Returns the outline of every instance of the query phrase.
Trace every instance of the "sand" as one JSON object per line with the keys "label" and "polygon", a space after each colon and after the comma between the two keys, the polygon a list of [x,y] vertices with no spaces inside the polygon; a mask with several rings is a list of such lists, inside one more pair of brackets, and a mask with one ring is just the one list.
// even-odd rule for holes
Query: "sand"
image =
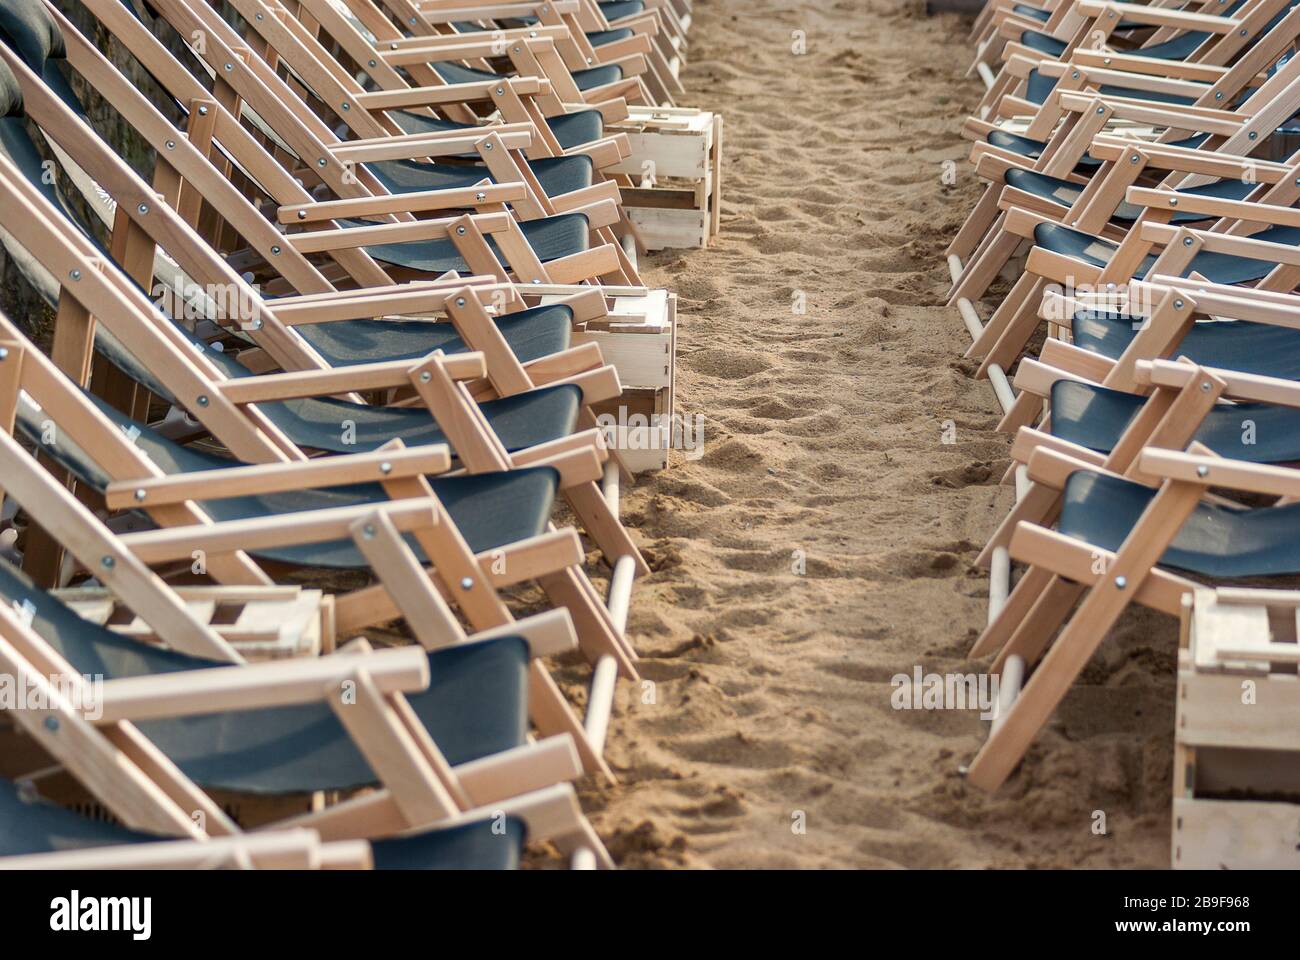
{"label": "sand", "polygon": [[[645,280],[680,294],[679,389],[681,413],[706,415],[704,456],[640,480],[623,507],[655,571],[636,591],[629,628],[649,687],[622,685],[607,750],[620,784],[583,787],[583,802],[620,865],[631,867],[869,867],[1162,866],[1168,864],[1174,625],[1150,614],[1129,616],[1110,638],[1011,781],[994,797],[966,787],[957,770],[979,746],[986,727],[973,712],[894,710],[890,680],[898,673],[979,671],[964,655],[986,616],[987,580],[974,558],[1013,498],[999,482],[1008,458],[991,391],[959,357],[970,341],[955,312],[942,306],[948,281],[941,253],[979,192],[957,129],[981,91],[962,76],[971,56],[964,22],[954,16],[925,18],[918,3],[871,0],[696,0],[686,84],[690,104],[723,112],[727,125],[722,237],[708,250],[674,251],[648,256]],[[956,183],[943,182],[946,161],[955,161]]]}

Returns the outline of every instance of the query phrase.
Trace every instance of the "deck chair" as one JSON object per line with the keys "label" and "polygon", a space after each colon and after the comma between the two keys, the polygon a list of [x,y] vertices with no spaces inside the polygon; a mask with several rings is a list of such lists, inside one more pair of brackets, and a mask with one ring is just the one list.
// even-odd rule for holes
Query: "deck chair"
{"label": "deck chair", "polygon": [[[481,130],[484,122],[468,104],[486,96],[495,98],[487,100],[505,126],[533,124],[539,135],[526,153],[531,159],[567,155],[587,155],[598,171],[628,156],[628,143],[624,135],[606,136],[604,129],[606,117],[599,108],[565,104],[553,91],[545,95],[517,97],[509,84],[497,95],[494,79],[477,79],[464,85],[447,81],[429,61],[418,59],[421,46],[442,49],[458,44],[479,43],[464,50],[466,56],[483,51],[495,56],[507,42],[532,33],[552,38],[569,63],[569,28],[556,26],[492,31],[485,51],[479,38],[427,36],[407,37],[369,0],[349,6],[337,0],[297,0],[297,23],[333,54],[333,59],[347,66],[349,77],[365,76],[367,84],[380,91],[403,91],[414,87],[467,88],[468,103],[453,102],[374,111],[405,134],[442,134]],[[612,120],[623,118],[613,104],[603,107]]]}
{"label": "deck chair", "polygon": [[[1240,175],[1248,166],[1218,168],[1213,161],[1219,156],[1240,157],[1256,150],[1300,105],[1300,63],[1274,61],[1268,78],[1233,111],[1166,108],[1136,101],[1075,92],[1061,97],[1071,117],[1041,149],[1025,148],[1034,157],[978,143],[971,154],[979,174],[989,182],[979,202],[945,253],[959,264],[949,300],[980,298],[1021,242],[1004,228],[1008,210],[1017,206],[1093,233],[1104,232],[1118,240],[1141,212],[1123,203],[1123,190],[1144,178],[1156,185],[1242,200],[1257,192],[1253,177]],[[1115,118],[1137,117],[1167,126],[1166,132],[1156,143],[1137,143],[1111,135],[1097,135]],[[1290,44],[1300,29],[1299,6],[1269,36]],[[1253,61],[1235,81],[1218,83],[1214,96],[1233,95],[1232,87],[1241,85],[1257,71]],[[1266,41],[1256,51],[1276,57],[1285,55]],[[1177,213],[1174,222],[1195,223],[1195,214]],[[1186,132],[1183,128],[1202,131],[1176,140],[1172,131]],[[1211,171],[1220,171],[1221,180],[1205,182]]]}
{"label": "deck chair", "polygon": [[[181,447],[80,391],[46,357],[27,347],[19,331],[0,317],[5,335],[6,384],[15,398],[5,405],[9,422],[46,456],[104,499],[110,509],[133,509],[140,529],[121,552],[161,566],[181,562],[220,583],[271,583],[247,550],[272,563],[376,571],[379,582],[335,599],[338,629],[345,634],[401,616],[428,647],[463,636],[453,614],[420,572],[419,554],[436,562],[430,575],[477,631],[508,627],[514,620],[496,592],[500,586],[534,578],[573,610],[590,641],[610,643],[614,653],[607,667],[596,656],[601,688],[607,688],[619,663],[631,664],[616,617],[598,603],[580,569],[581,551],[573,531],[548,530],[542,514],[527,520],[524,509],[538,510],[559,477],[551,467],[477,477],[424,479],[447,465],[446,448],[390,449],[358,456],[245,468],[213,454]],[[23,494],[5,472],[10,493],[51,538],[104,580],[105,565],[75,546],[85,542],[86,515],[41,509],[52,488],[71,498],[47,470],[32,465]],[[589,770],[609,774],[588,731],[578,722],[545,668],[535,660],[528,665],[531,712],[540,731],[572,735]],[[180,650],[230,660],[229,648],[207,629]],[[387,503],[389,493],[405,500],[408,511],[396,529],[367,516]],[[418,554],[408,554],[400,533],[408,534]],[[230,520],[224,535],[207,521]],[[355,484],[369,476],[382,479],[382,486]],[[608,706],[609,696],[593,694],[592,702]],[[476,529],[461,527],[471,516],[478,516]],[[522,520],[531,532],[518,541]]]}
{"label": "deck chair", "polygon": [[[969,355],[983,357],[978,375],[985,375],[992,364],[1005,369],[1019,355],[1038,324],[1037,305],[1045,286],[1055,282],[1077,289],[1118,290],[1120,286],[1149,275],[1190,276],[1220,284],[1252,284],[1265,290],[1291,291],[1296,285],[1296,244],[1300,242],[1300,216],[1290,205],[1300,198],[1300,169],[1293,165],[1263,195],[1261,202],[1236,201],[1156,188],[1129,187],[1126,200],[1146,209],[1119,244],[1017,209],[1006,219],[1011,231],[1034,242],[1023,275],[973,342]],[[1193,230],[1168,223],[1177,210],[1222,219],[1212,231]]]}
{"label": "deck chair", "polygon": [[[477,787],[471,767],[451,767],[429,736],[414,737],[414,708],[402,694],[426,685],[439,668],[421,650],[401,649],[226,668],[126,641],[76,616],[44,594],[17,583],[1,570],[18,606],[0,611],[0,659],[9,673],[42,697],[6,714],[49,757],[92,793],[125,828],[104,838],[103,823],[75,822],[43,807],[29,819],[43,832],[6,840],[32,854],[67,830],[85,841],[139,842],[167,835],[199,839],[241,836],[239,828],[197,783],[234,782],[241,790],[278,789],[356,775],[371,779],[377,769],[385,787],[368,796],[384,801],[391,811],[353,836],[369,839],[444,821],[454,829],[392,839],[388,851],[374,850],[379,865],[386,854],[400,861],[452,853],[476,831],[482,839],[469,850],[485,855],[490,837],[502,843],[493,865],[507,866],[517,858],[525,829],[521,816],[562,823],[572,787],[527,790],[525,777],[516,781],[523,789],[492,811],[459,809]],[[584,819],[569,812],[569,838],[603,854]],[[6,780],[0,788],[6,806],[22,797]],[[464,678],[442,694],[452,698],[467,691]],[[466,729],[467,737],[486,743],[491,732]],[[48,771],[24,779],[39,788]],[[361,768],[349,770],[348,752],[361,761]],[[478,774],[477,789],[490,794],[486,779]],[[95,694],[87,676],[103,677]],[[503,819],[515,810],[518,816],[505,830]],[[24,823],[22,813],[4,826]]]}
{"label": "deck chair", "polygon": [[[402,385],[414,388],[420,396],[441,388],[443,411],[460,417],[467,466],[477,470],[498,468],[511,463],[535,463],[585,444],[593,444],[597,456],[604,459],[603,444],[593,430],[596,423],[589,404],[618,394],[617,378],[610,367],[600,367],[571,376],[568,384],[558,384],[541,392],[532,389],[533,380],[483,310],[478,294],[469,289],[449,290],[441,301],[453,317],[462,317],[458,324],[469,342],[485,346],[496,359],[486,376],[490,385],[503,387],[496,392],[511,394],[485,410],[487,431],[479,412],[465,406],[454,389],[427,371],[412,372],[410,360],[417,360],[433,341],[413,327],[409,332],[415,334],[404,358],[400,351],[386,367],[344,366],[330,384],[330,391],[351,384],[364,384],[362,390],[379,386],[373,375],[387,377],[390,386]],[[444,431],[440,431],[416,409],[407,410],[370,407],[341,400],[309,400],[312,390],[302,393],[303,379],[288,375],[270,381],[297,385],[276,404],[274,395],[263,393],[263,399],[272,403],[272,419],[281,418],[276,430],[285,430],[284,439],[291,447],[300,446],[344,452],[360,449],[372,449],[396,437],[416,443],[449,439]],[[647,571],[643,560],[618,520],[616,512],[594,482],[565,480],[565,495],[596,541],[611,552],[606,555],[615,566],[621,557],[630,557],[636,576]],[[549,342],[560,348],[565,343],[554,338],[555,320],[567,331],[567,319],[544,309],[542,317],[520,317],[518,342],[542,354],[535,362],[550,363],[538,344]],[[146,381],[174,400],[179,385],[167,375],[168,366],[156,367],[132,359],[119,346],[114,355],[140,379]],[[214,364],[213,373],[221,377],[235,376],[247,380],[243,389],[260,390],[239,360],[222,353],[207,351]],[[27,272],[37,275],[38,286],[53,304],[58,302],[60,285],[53,278],[67,276],[44,269],[38,256]],[[42,210],[52,229],[59,229],[57,214],[38,195],[38,184],[27,185],[23,202]],[[251,324],[265,332],[275,321],[269,309],[250,288],[248,304],[258,318]],[[81,256],[94,259],[99,255],[88,240],[70,228],[59,231],[69,245],[79,249]],[[155,313],[138,293],[123,291],[133,299],[133,306],[123,305],[125,312]],[[162,330],[162,337],[190,339],[192,348],[201,346],[182,332]],[[111,162],[102,144],[91,141],[101,162]],[[141,219],[151,225],[168,212],[160,209]],[[207,422],[214,407],[195,408],[200,419]],[[448,349],[463,348],[464,342],[442,336]],[[226,283],[237,284],[239,280],[226,270]],[[139,214],[139,206],[118,206],[119,211],[133,209]],[[84,369],[84,357],[74,362],[76,369]],[[280,334],[292,339],[294,334],[281,327]],[[573,428],[581,423],[582,433],[573,437]],[[506,434],[494,436],[493,423]],[[352,431],[340,430],[342,424],[352,424]],[[252,447],[244,447],[245,453],[253,457]],[[521,446],[537,448],[525,454]],[[67,334],[75,339],[78,335],[74,329]],[[31,241],[39,249],[40,237]],[[335,302],[324,306],[335,308],[341,304]],[[449,401],[460,413],[446,407]],[[183,223],[173,228],[185,232]],[[315,325],[298,329],[322,329]],[[205,394],[209,387],[198,387]]]}
{"label": "deck chair", "polygon": [[[1041,32],[1034,23],[1011,17],[1002,25],[1001,34],[1011,40],[1002,51],[1006,66],[989,87],[979,109],[987,116],[1034,116],[1053,92],[1068,88],[1081,80],[1067,63],[1081,46],[1107,54],[1119,53],[1107,41],[1120,24],[1170,27],[1181,32],[1124,53],[1131,57],[1160,65],[1149,69],[1170,79],[1155,83],[1136,77],[1118,78],[1128,86],[1114,87],[1114,92],[1139,89],[1171,102],[1190,102],[1184,93],[1175,93],[1182,78],[1196,73],[1181,68],[1181,64],[1224,66],[1232,62],[1254,40],[1267,31],[1287,6],[1287,0],[1247,0],[1229,7],[1222,16],[1100,0],[1082,0],[1072,6],[1064,18],[1073,22],[1061,30],[1069,35],[1068,41]],[[1058,63],[1067,64],[1066,69],[1051,69]]]}
{"label": "deck chair", "polygon": [[[974,648],[982,653],[1001,646],[991,669],[1002,677],[1007,691],[990,735],[967,770],[967,779],[984,789],[996,789],[1012,771],[1037,732],[1115,622],[1132,600],[1174,616],[1196,583],[1183,573],[1215,581],[1293,576],[1300,572],[1300,557],[1295,556],[1295,524],[1300,511],[1290,500],[1300,493],[1300,475],[1288,468],[1226,460],[1195,444],[1189,452],[1149,448],[1138,454],[1133,469],[1155,487],[1085,464],[1054,450],[1041,449],[1032,456],[1029,471],[1035,483],[1061,487],[1063,504],[1054,530],[1022,521],[1009,542],[1012,557],[1030,566]],[[1223,391],[1223,381],[1192,365],[1182,365],[1183,396],[1211,404]],[[1204,500],[1209,487],[1287,498],[1283,505],[1251,508]],[[1038,664],[1021,690],[1020,675]]]}
{"label": "deck chair", "polygon": [[[479,143],[478,156],[484,165],[467,168],[415,162],[408,159],[364,163],[388,191],[395,194],[426,191],[435,187],[468,187],[488,176],[502,183],[524,183],[526,196],[511,204],[527,221],[583,209],[596,216],[593,205],[611,200],[617,207],[620,197],[617,183],[610,179],[593,185],[593,164],[589,157],[570,156],[534,161],[512,157],[500,144]],[[371,105],[366,91],[308,30],[274,0],[237,0],[234,6],[246,20],[260,50],[271,66],[281,64],[288,70],[303,100],[302,109],[331,114],[334,122],[360,140],[393,149],[393,134],[402,134],[405,126],[387,115],[382,102]],[[607,226],[595,225],[593,234],[601,241],[615,243],[619,240]],[[634,282],[636,268],[629,260],[622,265],[625,282]],[[625,233],[632,228],[620,210],[618,224]],[[427,129],[416,134],[418,140],[440,135]],[[356,29],[345,19],[336,24],[336,29]],[[523,49],[518,41],[505,44],[507,50]],[[369,59],[385,56],[371,46]],[[399,137],[398,144],[409,143],[409,137]]]}
{"label": "deck chair", "polygon": [[[200,117],[213,113],[209,100],[228,101],[239,115],[241,102],[253,105],[264,122],[257,132],[275,135],[293,169],[271,170],[277,161],[248,138],[240,141],[253,159],[239,159],[243,186],[274,183],[276,198],[292,195],[310,206],[312,198],[296,180],[321,184],[346,205],[333,211],[343,226],[313,232],[312,238],[294,236],[289,242],[304,255],[327,253],[337,262],[341,254],[352,263],[346,268],[359,284],[389,283],[392,279],[372,260],[371,252],[405,274],[400,279],[442,274],[449,270],[507,276],[507,268],[522,281],[542,283],[584,281],[606,274],[625,283],[617,245],[589,246],[590,231],[618,220],[617,204],[604,200],[557,216],[518,222],[512,201],[524,201],[519,183],[473,185],[394,195],[360,162],[370,156],[364,146],[359,153],[335,152],[344,145],[321,119],[293,108],[298,99],[278,76],[205,6],[189,7],[177,0],[160,0],[159,6],[173,17],[183,37],[200,30],[216,93],[190,91],[201,103],[177,95],[178,103]],[[15,44],[38,73],[50,74],[44,59],[59,56],[36,9],[17,7],[10,29],[24,37]],[[160,67],[145,61],[146,68],[174,89],[184,84],[169,53],[138,24],[131,30],[116,4],[98,4],[96,13],[123,21],[121,37],[147,46]],[[72,64],[79,72],[112,69],[88,41],[62,20],[62,34]],[[286,223],[309,228],[328,222],[301,209],[280,212]],[[460,152],[470,144],[402,146],[396,153]],[[415,220],[414,215],[449,210],[485,208],[490,213]],[[282,269],[283,258],[260,243],[256,249],[270,269]],[[381,144],[380,160],[392,159],[393,146]],[[180,131],[167,134],[164,141],[179,143]],[[504,140],[490,148],[506,152],[509,148]],[[61,98],[68,107],[70,90],[60,90]],[[57,23],[62,19],[52,8],[44,8]],[[241,221],[244,236],[255,228]],[[284,239],[269,245],[283,252]],[[141,109],[157,114],[144,100]],[[280,232],[270,223],[262,231]],[[351,227],[361,231],[343,237]]]}
{"label": "deck chair", "polygon": [[[499,60],[520,74],[550,78],[562,103],[603,105],[620,101],[671,107],[673,92],[682,93],[669,62],[679,51],[669,42],[654,44],[663,22],[650,17],[634,21],[632,34],[615,29],[600,6],[584,1],[447,4],[425,3],[417,5],[407,0],[379,0],[390,20],[374,37],[381,43],[390,42],[392,25],[396,25],[420,46],[449,35],[472,41],[470,35],[507,26],[525,28],[514,36],[502,30],[502,39],[509,39],[509,48],[459,58],[469,64],[441,57],[434,68],[444,80],[459,81],[497,77],[492,61]],[[633,2],[607,6],[611,12],[638,13]],[[358,13],[363,5],[347,0],[338,1]],[[484,19],[495,13],[500,25]]]}

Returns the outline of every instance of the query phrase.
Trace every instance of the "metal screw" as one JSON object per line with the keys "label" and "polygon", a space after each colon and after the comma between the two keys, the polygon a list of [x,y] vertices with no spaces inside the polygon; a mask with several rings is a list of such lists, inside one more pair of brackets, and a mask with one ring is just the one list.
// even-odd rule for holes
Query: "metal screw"
{"label": "metal screw", "polygon": [[0,361],[7,359],[8,353],[8,349],[0,346]]}
{"label": "metal screw", "polygon": [[1138,155],[1134,155],[1130,157],[1130,163],[1135,164],[1139,162],[1140,157]]}
{"label": "metal screw", "polygon": [[51,731],[57,731],[59,727],[59,719],[52,715],[46,717],[44,721],[44,726]]}
{"label": "metal screw", "polygon": [[535,278],[530,282],[535,285],[539,285],[541,284],[541,280],[536,278]]}
{"label": "metal screw", "polygon": [[456,229],[456,233],[459,235],[464,235],[466,231],[464,226],[458,226]]}
{"label": "metal screw", "polygon": [[1096,111],[1096,112],[1099,116],[1105,112],[1105,108],[1101,106],[1099,106]]}
{"label": "metal screw", "polygon": [[376,531],[372,524],[366,524],[363,528],[363,537],[367,539],[372,539],[375,535]]}
{"label": "metal screw", "polygon": [[200,116],[206,116],[210,109],[206,106],[200,106],[198,111]]}
{"label": "metal screw", "polygon": [[503,86],[498,86],[495,90],[496,95],[503,95]]}
{"label": "metal screw", "polygon": [[1072,74],[1072,78],[1076,80],[1079,76],[1079,75],[1078,71],[1073,71]]}
{"label": "metal screw", "polygon": [[224,64],[224,69],[228,72],[233,71],[233,64],[229,63]]}
{"label": "metal screw", "polygon": [[1114,583],[1117,589],[1124,590],[1127,585],[1127,579],[1123,576],[1116,576],[1114,579]]}
{"label": "metal screw", "polygon": [[281,247],[278,245],[273,245],[271,248],[272,255],[277,256],[281,253]]}
{"label": "metal screw", "polygon": [[107,569],[112,569],[115,565],[115,558],[109,555],[104,555],[101,560],[101,566]]}
{"label": "metal screw", "polygon": [[1186,246],[1192,246],[1194,241],[1192,237],[1185,237],[1182,243]]}
{"label": "metal screw", "polygon": [[1258,135],[1257,131],[1250,131],[1248,134],[1248,139],[1253,141],[1253,140],[1257,139]]}
{"label": "metal screw", "polygon": [[145,500],[146,496],[146,491],[142,488],[138,488],[134,493],[134,498],[137,502],[141,502]]}
{"label": "metal screw", "polygon": [[324,168],[327,164],[326,158],[320,158],[317,162],[318,166]]}
{"label": "metal screw", "polygon": [[429,382],[431,379],[431,373],[428,371],[421,371],[420,378],[421,382]]}
{"label": "metal screw", "polygon": [[305,220],[307,215],[306,210],[299,210],[296,217],[300,220]]}
{"label": "metal screw", "polygon": [[1206,381],[1202,383],[1200,389],[1204,392],[1210,392],[1212,388],[1211,382]]}
{"label": "metal screw", "polygon": [[368,66],[373,68],[373,67],[377,66],[377,61],[373,59],[372,59],[368,61]]}
{"label": "metal screw", "polygon": [[486,198],[486,194],[480,191],[476,193],[476,201],[484,201]]}
{"label": "metal screw", "polygon": [[141,203],[138,207],[138,212],[142,215],[146,215],[149,211],[149,207],[146,203]]}
{"label": "metal screw", "polygon": [[1208,477],[1209,471],[1209,466],[1201,465],[1197,467],[1196,473],[1198,477],[1203,478]]}
{"label": "metal screw", "polygon": [[1184,305],[1184,301],[1180,299],[1174,300],[1174,305],[1176,309],[1181,309]]}
{"label": "metal screw", "polygon": [[174,149],[176,145],[176,141],[172,140],[167,140],[165,144],[166,149],[170,150]]}
{"label": "metal screw", "polygon": [[1177,198],[1170,198],[1169,202],[1170,207],[1177,206],[1178,202]]}
{"label": "metal screw", "polygon": [[474,586],[474,582],[469,576],[461,578],[460,585],[463,590],[469,590]]}
{"label": "metal screw", "polygon": [[1215,97],[1216,100],[1222,100],[1224,96],[1225,95],[1221,92],[1216,92]]}
{"label": "metal screw", "polygon": [[70,272],[70,277],[74,282],[80,279],[82,275],[81,271],[79,269],[75,269]]}
{"label": "metal screw", "polygon": [[1248,30],[1244,28],[1239,31],[1239,35],[1244,37],[1248,35]]}
{"label": "metal screw", "polygon": [[350,110],[350,104],[346,102],[341,104],[341,108],[344,112]]}
{"label": "metal screw", "polygon": [[380,472],[385,475],[390,474],[392,470],[392,463],[384,461],[380,465]]}
{"label": "metal screw", "polygon": [[198,406],[203,407],[208,406],[209,402],[209,398],[205,395],[199,395],[197,398],[197,402]]}
{"label": "metal screw", "polygon": [[466,302],[464,297],[458,297],[455,302],[457,306],[464,306]]}
{"label": "metal screw", "polygon": [[263,326],[263,322],[260,318],[252,320],[249,325],[251,329],[256,330],[260,330]]}
{"label": "metal screw", "polygon": [[493,144],[491,142],[487,142],[484,146],[484,149],[489,151],[493,148]]}
{"label": "metal screw", "polygon": [[521,52],[521,48],[518,46],[516,46],[513,51],[513,52],[517,53]]}

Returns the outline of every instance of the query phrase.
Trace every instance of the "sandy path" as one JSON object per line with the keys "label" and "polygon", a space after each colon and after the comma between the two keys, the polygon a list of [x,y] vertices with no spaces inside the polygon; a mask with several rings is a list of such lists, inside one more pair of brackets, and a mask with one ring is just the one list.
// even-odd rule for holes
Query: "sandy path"
{"label": "sandy path", "polygon": [[[723,238],[711,249],[653,256],[645,280],[674,288],[681,297],[679,392],[682,412],[706,414],[705,456],[639,483],[624,508],[658,570],[636,593],[630,625],[655,702],[627,687],[621,693],[608,751],[623,783],[583,796],[616,857],[627,866],[791,867],[804,866],[1163,865],[1167,860],[1172,648],[1168,624],[1152,634],[1150,619],[1128,621],[1014,779],[993,800],[966,787],[955,770],[978,746],[984,727],[973,713],[892,710],[890,679],[900,671],[975,672],[963,655],[985,615],[987,580],[972,562],[1011,495],[997,484],[1007,461],[991,391],[958,358],[969,341],[957,316],[941,306],[947,280],[940,253],[977,195],[957,126],[978,98],[977,84],[961,78],[970,53],[960,20],[920,16],[917,4],[878,1],[697,0],[687,85],[691,103],[726,114]],[[1106,813],[1108,836],[1092,833],[1094,810]],[[958,161],[957,184],[942,182],[946,160]],[[793,55],[794,31],[805,31],[807,54]],[[946,420],[957,442],[943,443]]]}

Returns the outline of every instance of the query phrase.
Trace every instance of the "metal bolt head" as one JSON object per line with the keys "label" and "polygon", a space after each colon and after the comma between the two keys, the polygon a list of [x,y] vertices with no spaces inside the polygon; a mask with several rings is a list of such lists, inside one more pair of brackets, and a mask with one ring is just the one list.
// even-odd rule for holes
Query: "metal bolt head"
{"label": "metal bolt head", "polygon": [[167,140],[165,144],[167,150],[172,150],[176,147],[176,140]]}
{"label": "metal bolt head", "polygon": [[297,213],[297,218],[300,220],[305,220],[307,216],[306,210],[299,210]]}
{"label": "metal bolt head", "polygon": [[206,116],[210,109],[206,106],[199,106],[198,112],[200,116]]}
{"label": "metal bolt head", "polygon": [[318,159],[317,163],[318,167],[323,167],[327,166],[327,159],[322,157]]}
{"label": "metal bolt head", "polygon": [[344,101],[341,105],[341,109],[345,112],[350,110],[350,104]]}
{"label": "metal bolt head", "polygon": [[79,269],[73,269],[69,275],[72,280],[76,281],[81,279],[82,273]]}
{"label": "metal bolt head", "polygon": [[199,395],[196,400],[198,407],[207,407],[209,404],[209,399],[207,395]]}
{"label": "metal bolt head", "polygon": [[486,200],[486,194],[480,191],[476,193],[476,200],[480,202]]}
{"label": "metal bolt head", "polygon": [[115,558],[110,555],[106,555],[101,558],[101,566],[106,569],[111,569],[115,567]]}
{"label": "metal bolt head", "polygon": [[1105,108],[1102,106],[1100,106],[1096,109],[1096,113],[1099,115],[1103,114],[1105,112]]}
{"label": "metal bolt head", "polygon": [[1216,92],[1215,95],[1215,99],[1218,100],[1222,100],[1224,95],[1222,92]]}
{"label": "metal bolt head", "polygon": [[228,72],[233,71],[233,63],[224,63],[224,69]]}
{"label": "metal bolt head", "polygon": [[1140,159],[1139,155],[1133,154],[1128,161],[1132,164],[1138,163]]}
{"label": "metal bolt head", "polygon": [[1123,575],[1114,577],[1114,583],[1117,589],[1124,590],[1127,586],[1127,579]]}
{"label": "metal bolt head", "polygon": [[1174,307],[1181,310],[1184,305],[1184,301],[1180,299],[1176,299],[1174,302]]}
{"label": "metal bolt head", "polygon": [[137,488],[134,492],[134,498],[137,502],[141,502],[145,500],[147,495],[146,491],[142,488]]}
{"label": "metal bolt head", "polygon": [[1182,243],[1186,246],[1192,246],[1194,241],[1192,237],[1185,237]]}
{"label": "metal bolt head", "polygon": [[387,475],[392,472],[392,464],[386,461],[381,463],[379,469],[382,474]]}
{"label": "metal bolt head", "polygon": [[1071,75],[1073,79],[1077,79],[1079,77],[1079,73],[1077,70],[1072,72],[1072,75]]}
{"label": "metal bolt head", "polygon": [[466,576],[461,579],[460,584],[461,589],[466,590],[472,589],[474,582],[471,577]]}
{"label": "metal bolt head", "polygon": [[487,142],[484,146],[484,148],[487,152],[494,148],[491,142]]}
{"label": "metal bolt head", "polygon": [[431,373],[428,371],[422,371],[420,374],[420,378],[421,382],[429,382],[431,379]]}
{"label": "metal bolt head", "polygon": [[271,248],[272,255],[278,256],[281,251],[281,247],[278,245],[273,245]]}
{"label": "metal bolt head", "polygon": [[457,297],[455,301],[457,306],[464,306],[466,302],[465,297]]}
{"label": "metal bolt head", "polygon": [[1169,206],[1173,207],[1178,205],[1178,201],[1177,198],[1171,198],[1169,201]]}
{"label": "metal bolt head", "polygon": [[8,349],[0,346],[0,361],[2,361],[8,357]]}
{"label": "metal bolt head", "polygon": [[503,95],[504,90],[502,86],[498,86],[495,90],[495,95]]}
{"label": "metal bolt head", "polygon": [[373,68],[373,67],[377,66],[377,61],[371,58],[368,62],[368,66]]}
{"label": "metal bolt head", "polygon": [[1196,473],[1198,477],[1203,478],[1207,478],[1209,473],[1209,469],[1206,465],[1201,465],[1197,467]]}
{"label": "metal bolt head", "polygon": [[49,715],[44,719],[43,724],[49,731],[57,731],[59,728],[59,721],[57,717],[52,715]]}
{"label": "metal bolt head", "polygon": [[1200,388],[1202,392],[1209,392],[1212,390],[1212,386],[1209,381],[1205,381],[1201,383]]}
{"label": "metal bolt head", "polygon": [[372,524],[365,524],[362,531],[364,539],[373,539],[376,533],[375,528]]}
{"label": "metal bolt head", "polygon": [[456,229],[456,233],[459,235],[464,235],[466,231],[464,226],[458,226]]}
{"label": "metal bolt head", "polygon": [[1257,139],[1258,135],[1257,131],[1250,131],[1248,134],[1248,139],[1253,141]]}
{"label": "metal bolt head", "polygon": [[149,211],[149,207],[147,203],[142,203],[138,205],[138,212],[142,215],[146,215]]}

